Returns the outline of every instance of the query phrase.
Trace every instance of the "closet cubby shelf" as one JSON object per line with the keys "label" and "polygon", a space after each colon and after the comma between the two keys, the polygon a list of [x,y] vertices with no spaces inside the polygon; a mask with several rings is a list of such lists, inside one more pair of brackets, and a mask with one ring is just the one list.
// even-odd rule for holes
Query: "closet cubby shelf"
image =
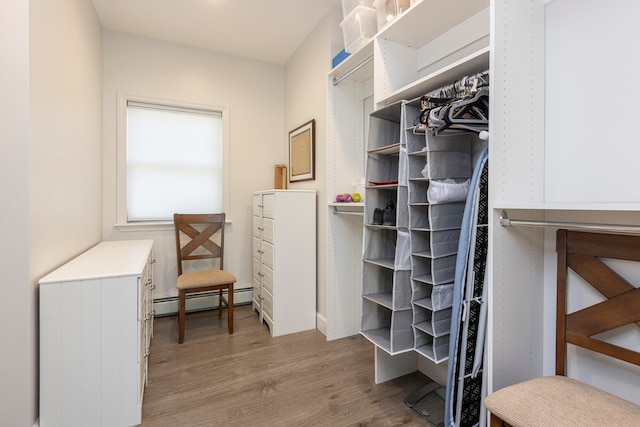
{"label": "closet cubby shelf", "polygon": [[433,301],[431,297],[426,297],[412,302],[415,306],[424,308],[430,310],[435,311],[439,309],[443,309],[450,308],[451,304],[446,305],[438,308],[434,306]]}
{"label": "closet cubby shelf", "polygon": [[377,105],[389,105],[403,99],[411,99],[434,91],[447,84],[452,80],[451,76],[460,76],[470,75],[489,69],[489,47],[483,47],[475,52],[440,69],[416,80],[380,98],[376,98]]}
{"label": "closet cubby shelf", "polygon": [[[441,35],[484,9],[488,8],[490,4],[489,0],[460,1],[422,0],[413,4],[410,9],[401,15],[378,33],[375,37],[392,41],[403,46],[420,47],[436,39]],[[425,17],[434,17],[431,19],[425,19]]]}
{"label": "closet cubby shelf", "polygon": [[368,150],[367,149],[368,154],[372,154],[373,155],[378,154],[382,154],[386,155],[391,154],[398,154],[400,151],[400,143],[396,143],[394,144],[393,144],[381,147]]}
{"label": "closet cubby shelf", "polygon": [[394,259],[392,258],[389,258],[385,259],[364,259],[363,262],[368,263],[380,266],[386,268],[390,269],[394,269]]}

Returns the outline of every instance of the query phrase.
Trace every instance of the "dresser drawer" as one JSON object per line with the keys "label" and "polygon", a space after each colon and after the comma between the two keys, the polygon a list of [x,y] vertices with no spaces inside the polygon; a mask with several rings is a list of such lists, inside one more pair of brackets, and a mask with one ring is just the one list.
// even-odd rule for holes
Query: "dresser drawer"
{"label": "dresser drawer", "polygon": [[268,292],[263,292],[263,307],[264,313],[268,316],[273,320],[273,296]]}
{"label": "dresser drawer", "polygon": [[268,267],[265,266],[262,271],[263,285],[264,289],[273,294],[274,276],[273,270]]}
{"label": "dresser drawer", "polygon": [[262,198],[262,206],[263,204],[262,216],[266,218],[274,218],[274,194],[264,194]]}
{"label": "dresser drawer", "polygon": [[262,236],[263,240],[264,240],[270,243],[274,243],[274,220],[269,218],[264,218],[262,225],[262,229],[263,233]]}
{"label": "dresser drawer", "polygon": [[259,259],[253,257],[253,278],[254,280],[259,282],[260,280],[261,267],[261,263]]}
{"label": "dresser drawer", "polygon": [[262,246],[262,260],[263,264],[271,268],[271,269],[275,269],[274,266],[274,245],[270,243],[266,242],[263,241]]}
{"label": "dresser drawer", "polygon": [[262,258],[262,252],[261,254],[262,248],[262,243],[260,239],[255,237],[253,237],[253,243],[252,247],[253,257],[255,259],[261,260]]}
{"label": "dresser drawer", "polygon": [[261,238],[261,228],[262,228],[261,224],[262,222],[260,217],[258,216],[253,216],[253,236],[259,238]]}
{"label": "dresser drawer", "polygon": [[253,288],[252,295],[253,300],[256,305],[260,305],[261,294],[260,283],[261,282],[257,281],[254,277],[253,284]]}
{"label": "dresser drawer", "polygon": [[256,216],[261,216],[262,205],[261,200],[262,202],[262,198],[261,195],[253,195],[253,215]]}

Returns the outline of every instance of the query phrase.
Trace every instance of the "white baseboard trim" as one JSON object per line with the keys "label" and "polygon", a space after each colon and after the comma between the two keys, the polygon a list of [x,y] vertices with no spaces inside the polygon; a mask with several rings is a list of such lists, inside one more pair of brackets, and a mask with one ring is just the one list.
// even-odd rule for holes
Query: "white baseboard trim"
{"label": "white baseboard trim", "polygon": [[327,336],[327,321],[325,317],[318,313],[316,315],[316,329],[317,329],[326,336]]}
{"label": "white baseboard trim", "polygon": [[[189,312],[206,310],[218,308],[219,304],[218,297],[216,292],[205,292],[198,294],[189,294],[186,298],[186,311]],[[154,299],[154,308],[156,316],[161,316],[174,315],[178,313],[178,296],[169,297]],[[240,305],[250,303],[252,298],[252,288],[234,289],[234,305]]]}

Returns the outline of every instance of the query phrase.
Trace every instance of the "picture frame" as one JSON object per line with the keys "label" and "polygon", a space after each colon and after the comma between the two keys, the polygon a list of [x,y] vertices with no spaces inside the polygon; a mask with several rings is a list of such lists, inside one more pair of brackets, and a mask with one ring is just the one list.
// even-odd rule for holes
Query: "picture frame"
{"label": "picture frame", "polygon": [[289,182],[295,182],[311,180],[315,180],[315,119],[313,119],[289,132]]}

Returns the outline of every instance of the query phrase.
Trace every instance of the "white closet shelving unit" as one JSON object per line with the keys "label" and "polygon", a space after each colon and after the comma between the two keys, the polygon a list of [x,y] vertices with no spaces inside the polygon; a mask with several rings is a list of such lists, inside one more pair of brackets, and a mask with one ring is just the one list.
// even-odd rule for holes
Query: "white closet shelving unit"
{"label": "white closet shelving unit", "polygon": [[[355,169],[357,176],[364,176],[362,160],[367,150],[367,170],[378,170],[377,181],[402,180],[398,175],[402,150],[406,148],[404,129],[407,122],[416,118],[401,115],[415,113],[415,98],[437,89],[461,77],[489,69],[489,0],[441,2],[433,0],[421,0],[381,31],[364,47],[350,56],[330,73],[327,84],[329,101],[328,194],[349,182],[344,175]],[[405,262],[398,263],[395,254],[387,254],[394,262],[375,261],[377,255],[384,259],[384,250],[378,254],[367,253],[367,242],[385,234],[385,241],[399,241],[409,247],[409,183],[402,185],[378,186],[366,190],[364,224],[371,224],[373,206],[384,208],[388,199],[393,199],[396,205],[396,227],[367,226],[364,236],[350,223],[348,230],[335,223],[329,223],[329,296],[328,325],[335,319],[349,318],[351,322],[350,334],[357,333],[362,322],[364,335],[376,343],[376,382],[382,382],[419,369],[437,381],[445,382],[446,364],[438,365],[414,350],[411,268],[409,252],[404,253]],[[365,148],[362,101],[369,85],[373,85],[374,109],[371,119],[392,130],[395,141]],[[339,237],[354,241],[351,254],[345,257],[344,248],[332,253],[332,241],[338,242]],[[355,290],[348,301],[332,301],[331,296],[344,292],[345,286]],[[355,273],[347,277],[340,275],[360,263],[364,251],[364,260],[360,274]],[[346,282],[331,280],[339,274]],[[420,225],[416,222],[415,232],[419,233]],[[420,221],[417,210],[413,220]],[[380,129],[372,122],[370,129]],[[389,289],[388,283],[396,284]]]}
{"label": "white closet shelving unit", "polygon": [[[637,161],[640,149],[633,135],[621,124],[633,121],[632,104],[640,91],[635,85],[627,90],[605,92],[612,96],[604,103],[617,111],[600,126],[594,122],[594,105],[589,99],[596,86],[612,81],[631,81],[640,64],[637,58],[626,54],[626,41],[640,37],[640,31],[633,17],[640,13],[640,4],[617,0],[610,2],[564,0],[515,2],[507,0],[496,0],[492,6],[491,88],[490,192],[489,333],[488,342],[489,388],[493,390],[527,379],[554,373],[555,295],[555,229],[516,227],[504,228],[498,223],[503,209],[511,219],[639,225],[640,193],[623,183],[637,182],[640,177]],[[569,352],[578,369],[568,374],[640,404],[638,389],[640,373],[624,365],[603,373],[578,351]],[[638,346],[640,342],[637,334],[628,336],[622,331],[616,338]],[[575,302],[591,296],[574,287]],[[571,93],[566,100],[561,92]]]}
{"label": "white closet shelving unit", "polygon": [[[626,51],[629,41],[640,36],[640,29],[633,20],[640,12],[640,4],[621,0],[609,2],[570,0],[512,0],[450,1],[421,0],[372,39],[370,43],[333,69],[328,78],[329,116],[328,163],[337,158],[336,174],[329,178],[328,190],[335,188],[351,165],[349,156],[343,157],[343,153],[355,153],[357,176],[362,176],[360,156],[364,151],[361,125],[362,88],[373,82],[375,110],[428,93],[464,75],[489,69],[491,82],[489,159],[490,207],[488,271],[489,279],[489,309],[487,359],[488,386],[491,391],[523,380],[554,372],[555,230],[519,227],[502,228],[499,214],[505,209],[512,219],[640,225],[640,192],[635,191],[635,183],[640,181],[640,169],[636,165],[640,149],[627,124],[634,122],[632,103],[640,96],[640,89],[633,83],[640,61]],[[376,382],[419,369],[437,381],[445,381],[433,363],[411,351],[391,356],[376,347]],[[639,373],[621,366],[615,379],[608,374],[590,378],[591,366],[575,377],[638,402]],[[353,267],[359,257],[355,237],[352,257],[345,257],[329,267],[334,274]],[[613,117],[596,115],[599,88],[610,96],[605,104],[616,107]],[[356,317],[359,304],[333,305],[328,313],[349,311],[350,318]],[[340,78],[371,55],[374,59],[333,87],[332,78]],[[608,90],[612,81],[617,88],[629,81],[624,90]],[[329,234],[345,231],[329,224]]]}
{"label": "white closet shelving unit", "polygon": [[[364,183],[365,156],[365,142],[368,129],[368,110],[373,110],[373,43],[372,41],[335,68],[328,76],[327,81],[328,126],[327,131],[327,194],[331,199],[326,201],[328,210],[327,245],[327,318],[325,319],[327,340],[331,340],[358,334],[360,330],[361,314],[362,272],[362,253],[364,202],[356,203],[335,203],[335,196],[347,192],[352,192],[355,184]],[[349,76],[336,85],[332,82],[348,73]]]}

